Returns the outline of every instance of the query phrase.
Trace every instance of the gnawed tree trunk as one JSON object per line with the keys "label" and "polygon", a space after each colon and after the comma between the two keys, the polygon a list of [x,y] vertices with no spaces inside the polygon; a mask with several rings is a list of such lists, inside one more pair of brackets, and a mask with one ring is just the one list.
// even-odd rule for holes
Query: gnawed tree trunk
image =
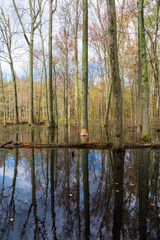
{"label": "gnawed tree trunk", "polygon": [[118,149],[123,147],[123,117],[122,113],[123,107],[122,100],[121,87],[121,83],[119,73],[118,53],[117,40],[117,34],[116,17],[115,4],[115,0],[106,0],[107,4],[108,20],[108,25],[109,45],[109,53],[110,61],[111,73],[111,77],[113,93],[113,100],[114,120],[114,148]]}
{"label": "gnawed tree trunk", "polygon": [[81,103],[81,135],[88,135],[88,0],[83,0],[83,40],[82,59],[82,86]]}
{"label": "gnawed tree trunk", "polygon": [[150,131],[149,126],[149,96],[148,77],[148,71],[147,66],[146,49],[145,35],[144,20],[144,0],[139,0],[138,3],[138,15],[139,29],[140,47],[140,57],[141,63],[142,81],[142,110],[143,114],[142,127],[142,137],[147,136],[149,136]]}

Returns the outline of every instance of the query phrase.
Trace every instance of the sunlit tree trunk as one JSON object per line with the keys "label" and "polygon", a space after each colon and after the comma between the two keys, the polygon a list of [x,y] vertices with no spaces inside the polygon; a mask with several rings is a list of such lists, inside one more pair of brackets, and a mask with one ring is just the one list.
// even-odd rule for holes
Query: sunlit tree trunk
{"label": "sunlit tree trunk", "polygon": [[114,138],[113,142],[114,148],[122,148],[123,146],[123,117],[122,113],[123,109],[122,99],[121,88],[121,83],[119,73],[118,53],[117,40],[117,34],[116,17],[115,4],[115,0],[107,0],[107,2],[108,21],[109,47],[109,55],[110,59],[111,75],[113,94],[113,99],[114,119]]}
{"label": "sunlit tree trunk", "polygon": [[140,47],[140,57],[141,63],[142,81],[142,110],[143,114],[142,125],[142,137],[147,136],[149,136],[149,96],[148,77],[147,61],[146,54],[146,46],[145,37],[144,18],[144,0],[139,0],[138,3],[138,19],[139,29]]}
{"label": "sunlit tree trunk", "polygon": [[83,0],[83,40],[82,59],[82,86],[81,103],[81,135],[88,135],[88,0]]}

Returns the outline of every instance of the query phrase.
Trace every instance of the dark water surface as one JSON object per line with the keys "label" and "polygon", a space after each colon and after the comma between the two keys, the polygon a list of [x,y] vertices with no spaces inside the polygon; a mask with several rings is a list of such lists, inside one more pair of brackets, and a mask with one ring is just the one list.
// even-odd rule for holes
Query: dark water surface
{"label": "dark water surface", "polygon": [[0,150],[0,240],[17,240],[22,239],[29,240],[34,239],[38,240],[45,239],[73,240],[80,239],[117,239],[160,239],[160,150],[128,150],[124,153],[120,154],[105,150],[74,150],[68,149],[13,149],[13,150]]}

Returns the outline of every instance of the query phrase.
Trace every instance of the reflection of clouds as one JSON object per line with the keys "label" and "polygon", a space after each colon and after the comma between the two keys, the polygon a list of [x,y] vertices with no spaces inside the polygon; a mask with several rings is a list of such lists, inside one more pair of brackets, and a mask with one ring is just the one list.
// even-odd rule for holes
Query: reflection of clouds
{"label": "reflection of clouds", "polygon": [[[19,163],[17,167],[17,172],[16,187],[21,188],[25,188],[26,190],[26,188],[30,189],[31,187],[31,183],[30,179],[31,179],[30,175],[30,171],[26,171],[26,164],[25,166],[24,162],[19,162]],[[5,169],[5,180],[8,180],[6,181],[12,183],[14,175],[14,163],[11,167],[11,164],[10,166],[6,166]],[[0,169],[0,178],[2,178],[4,173],[4,169],[2,166]]]}

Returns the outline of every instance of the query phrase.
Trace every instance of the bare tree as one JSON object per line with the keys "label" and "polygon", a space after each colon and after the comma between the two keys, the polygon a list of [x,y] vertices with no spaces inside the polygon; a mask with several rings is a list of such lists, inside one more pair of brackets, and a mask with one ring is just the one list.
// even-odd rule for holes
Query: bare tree
{"label": "bare tree", "polygon": [[37,22],[37,19],[40,12],[39,6],[40,6],[43,0],[32,0],[34,1],[28,0],[29,9],[30,23],[29,37],[28,39],[27,32],[25,29],[24,23],[22,21],[22,17],[21,17],[15,1],[16,0],[12,0],[17,16],[23,32],[24,37],[27,43],[29,50],[29,70],[30,88],[30,97],[29,116],[29,124],[33,124],[34,123],[33,104],[33,53],[34,39],[34,35],[35,31],[38,27],[40,23],[40,21]]}
{"label": "bare tree", "polygon": [[14,67],[13,65],[12,48],[12,38],[14,34],[14,32],[12,32],[11,28],[10,19],[8,15],[8,20],[6,17],[2,8],[0,8],[1,13],[0,20],[0,29],[3,39],[5,45],[6,45],[8,56],[8,62],[6,58],[4,59],[9,63],[12,77],[13,88],[14,96],[14,124],[18,124],[19,123],[18,112],[17,88],[16,80],[15,75]]}

